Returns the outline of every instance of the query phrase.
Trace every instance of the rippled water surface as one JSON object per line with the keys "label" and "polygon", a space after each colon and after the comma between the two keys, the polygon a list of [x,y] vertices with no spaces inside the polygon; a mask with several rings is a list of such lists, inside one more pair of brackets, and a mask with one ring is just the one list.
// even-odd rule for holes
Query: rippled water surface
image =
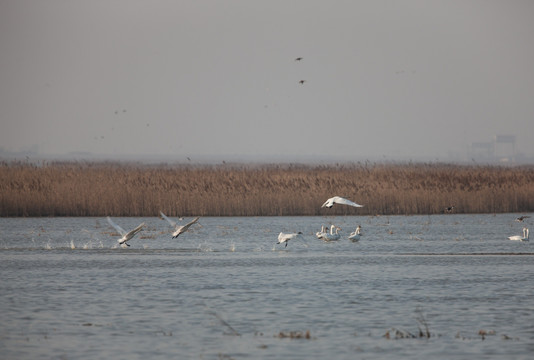
{"label": "rippled water surface", "polygon": [[[322,359],[330,357],[337,359],[371,358],[385,359],[442,358],[469,359],[531,359],[534,349],[534,251],[530,242],[508,241],[507,236],[521,234],[522,224],[513,221],[518,214],[486,215],[451,215],[438,216],[201,218],[188,232],[172,240],[168,223],[158,218],[114,218],[115,222],[128,230],[145,221],[146,229],[131,240],[131,248],[117,248],[117,235],[104,218],[0,218],[0,348],[3,359],[167,359],[186,358],[209,359]],[[322,226],[333,224],[343,228],[341,240],[329,243],[318,240],[314,234]],[[293,240],[287,247],[275,245],[279,231],[304,233],[305,241]],[[359,223],[364,228],[360,242],[354,243],[346,239]]]}

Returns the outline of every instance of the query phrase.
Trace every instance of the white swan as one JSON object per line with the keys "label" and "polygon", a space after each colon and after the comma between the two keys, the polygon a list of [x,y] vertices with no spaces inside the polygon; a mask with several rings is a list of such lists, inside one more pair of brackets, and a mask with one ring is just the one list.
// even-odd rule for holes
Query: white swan
{"label": "white swan", "polygon": [[349,205],[355,207],[363,207],[363,205],[360,205],[352,201],[338,196],[334,196],[334,197],[328,199],[321,207],[325,207],[330,208],[335,204],[340,204]]}
{"label": "white swan", "polygon": [[[330,232],[331,233],[325,232],[323,239],[326,241],[335,241],[339,240],[340,236],[341,235],[337,232],[341,229],[340,228],[335,226],[336,225],[331,225]],[[335,228],[335,232],[334,234],[334,230]]]}
{"label": "white swan", "polygon": [[145,224],[144,222],[139,225],[134,229],[128,232],[127,232],[122,228],[118,225],[113,222],[109,216],[107,218],[108,223],[116,229],[122,236],[118,241],[118,242],[121,246],[121,247],[125,248],[130,246],[131,245],[126,242],[132,239],[137,233],[141,231]]}
{"label": "white swan", "polygon": [[189,229],[189,227],[195,223],[199,220],[199,217],[197,217],[190,222],[185,225],[181,226],[179,225],[174,221],[169,218],[164,214],[160,211],[161,216],[166,220],[168,221],[170,225],[174,227],[175,229],[172,235],[172,238],[176,238],[181,234],[185,232]]}
{"label": "white swan", "polygon": [[280,233],[278,236],[278,242],[275,244],[280,244],[285,243],[285,247],[287,247],[289,240],[296,239],[298,238],[303,239],[302,232],[294,233],[286,233],[280,232]]}
{"label": "white swan", "polygon": [[529,241],[529,229],[525,227],[523,229],[523,236],[517,235],[508,237],[509,240],[520,241]]}
{"label": "white swan", "polygon": [[358,241],[359,241],[361,234],[361,227],[362,226],[358,225],[355,231],[350,234],[349,239],[355,242]]}
{"label": "white swan", "polygon": [[323,224],[321,227],[321,230],[316,233],[317,238],[322,239],[324,235],[325,233],[326,235],[326,228]]}

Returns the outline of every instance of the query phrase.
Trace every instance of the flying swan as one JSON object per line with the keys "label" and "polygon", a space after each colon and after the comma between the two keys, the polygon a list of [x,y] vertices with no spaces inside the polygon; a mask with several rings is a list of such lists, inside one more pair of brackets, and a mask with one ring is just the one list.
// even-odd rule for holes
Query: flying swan
{"label": "flying swan", "polygon": [[285,247],[287,247],[289,240],[295,239],[299,238],[303,240],[302,232],[294,233],[286,233],[280,232],[280,233],[278,236],[278,242],[275,244],[281,244],[285,243]]}
{"label": "flying swan", "polygon": [[338,204],[349,205],[355,207],[363,207],[363,205],[360,205],[350,200],[337,196],[330,198],[320,207],[324,207],[331,208],[334,204]]}
{"label": "flying swan", "polygon": [[523,236],[517,235],[508,237],[509,240],[520,241],[529,241],[529,229],[525,227],[523,229]]}
{"label": "flying swan", "polygon": [[189,227],[195,223],[199,220],[199,217],[197,217],[190,222],[185,225],[181,226],[179,225],[174,221],[169,218],[164,214],[160,211],[161,216],[166,220],[168,221],[170,225],[174,227],[175,229],[172,235],[172,238],[176,238],[181,234],[185,232],[189,229]]}
{"label": "flying swan", "polygon": [[134,229],[128,232],[127,232],[122,228],[118,225],[113,222],[109,216],[107,218],[108,223],[116,229],[122,236],[118,241],[118,242],[121,246],[121,247],[125,248],[130,246],[131,245],[126,242],[132,239],[137,233],[141,231],[145,224],[144,222],[139,225]]}

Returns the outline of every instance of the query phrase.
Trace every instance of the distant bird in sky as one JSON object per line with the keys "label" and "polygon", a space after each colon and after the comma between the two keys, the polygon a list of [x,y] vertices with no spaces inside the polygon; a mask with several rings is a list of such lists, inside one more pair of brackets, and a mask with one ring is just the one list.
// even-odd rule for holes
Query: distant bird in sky
{"label": "distant bird in sky", "polygon": [[523,236],[517,235],[508,237],[509,240],[520,241],[529,241],[529,229],[525,227],[523,229]]}
{"label": "distant bird in sky", "polygon": [[128,247],[131,245],[126,242],[132,239],[137,233],[141,231],[145,224],[146,223],[143,223],[139,225],[134,229],[128,232],[127,232],[122,228],[118,225],[113,222],[109,216],[107,218],[108,223],[116,229],[122,236],[118,241],[122,248],[123,247]]}
{"label": "distant bird in sky", "polygon": [[297,57],[296,59],[295,57],[295,61],[300,61],[304,58],[300,57]]}
{"label": "distant bird in sky", "polygon": [[301,85],[305,83],[307,81],[305,80],[300,80],[299,82]]}
{"label": "distant bird in sky", "polygon": [[168,221],[170,225],[174,227],[175,229],[172,235],[172,238],[176,238],[188,230],[190,226],[197,222],[199,219],[199,217],[197,217],[190,222],[183,226],[179,225],[174,221],[169,218],[164,214],[160,211],[161,216],[166,220]]}
{"label": "distant bird in sky", "polygon": [[350,200],[337,196],[330,198],[320,207],[325,207],[330,208],[335,204],[340,204],[347,205],[355,207],[363,207],[363,205],[360,205]]}
{"label": "distant bird in sky", "polygon": [[289,241],[293,239],[297,239],[298,238],[303,239],[302,232],[294,233],[286,233],[280,232],[280,234],[278,236],[278,242],[275,244],[281,244],[285,243],[285,247],[287,247]]}
{"label": "distant bird in sky", "polygon": [[522,222],[523,222],[524,219],[530,218],[530,216],[521,216],[517,218],[516,217],[515,221]]}

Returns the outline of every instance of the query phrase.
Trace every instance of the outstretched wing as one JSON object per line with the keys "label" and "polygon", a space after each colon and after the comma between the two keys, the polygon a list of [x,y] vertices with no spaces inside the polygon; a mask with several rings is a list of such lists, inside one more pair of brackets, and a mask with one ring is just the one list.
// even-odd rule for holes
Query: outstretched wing
{"label": "outstretched wing", "polygon": [[347,205],[355,207],[363,207],[363,205],[358,204],[350,200],[340,197],[337,196],[333,198],[335,203]]}
{"label": "outstretched wing", "polygon": [[183,226],[184,231],[188,229],[188,228],[199,220],[199,217],[196,217],[196,218],[192,220],[192,221],[187,224]]}
{"label": "outstretched wing", "polygon": [[143,222],[134,229],[129,232],[128,231],[127,237],[132,237],[142,230],[142,229],[145,225],[145,223]]}
{"label": "outstretched wing", "polygon": [[171,226],[176,227],[177,227],[177,223],[169,218],[164,214],[160,211],[161,216],[166,220],[168,221]]}
{"label": "outstretched wing", "polygon": [[[119,243],[121,244],[125,243],[130,240],[139,232],[140,232],[145,225],[144,221],[143,223],[139,225],[134,229],[130,231],[124,236],[123,235],[123,239],[119,239]],[[128,243],[127,245],[129,246]]]}
{"label": "outstretched wing", "polygon": [[108,223],[113,227],[114,227],[116,231],[120,233],[121,236],[124,236],[127,232],[122,228],[118,225],[113,222],[109,216],[107,218]]}

